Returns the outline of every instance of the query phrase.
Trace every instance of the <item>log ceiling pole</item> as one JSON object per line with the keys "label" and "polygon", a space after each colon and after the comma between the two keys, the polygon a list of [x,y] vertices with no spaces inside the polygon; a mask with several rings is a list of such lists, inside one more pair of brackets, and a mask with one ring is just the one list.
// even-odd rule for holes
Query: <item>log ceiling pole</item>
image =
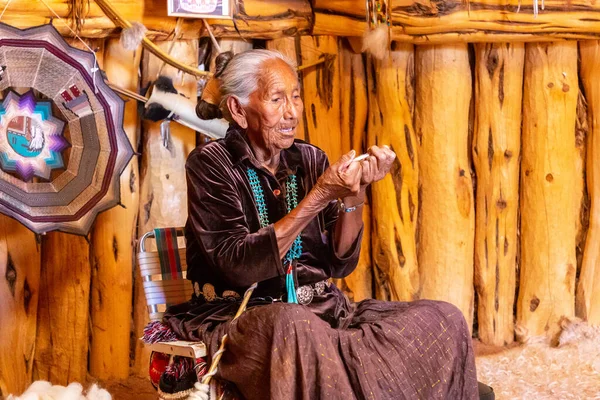
{"label": "log ceiling pole", "polygon": [[[600,38],[600,2],[584,0],[545,0],[545,9],[540,11],[536,18],[533,13],[533,0],[469,0],[388,0],[391,4],[391,40],[421,44],[434,44],[454,42],[516,42],[554,41],[560,39]],[[366,28],[366,0],[314,0],[313,7],[315,21],[312,35],[361,36]]]}
{"label": "log ceiling pole", "polygon": [[[520,42],[553,41],[561,39],[600,39],[600,2],[585,0],[546,0],[544,10],[534,17],[532,0],[522,0],[519,11],[519,0],[389,0],[391,4],[391,40],[421,44],[436,44],[454,42]],[[312,8],[310,0],[239,0],[232,20],[207,20],[217,37],[242,37],[246,39],[272,39],[297,35],[323,35],[357,37],[362,36],[366,28],[365,14],[366,0],[313,0]],[[110,0],[111,5],[129,22],[142,22],[148,29],[148,37],[154,40],[172,38],[178,18],[167,17],[166,0]],[[65,23],[57,20],[50,10],[40,1],[14,0],[7,8],[1,22],[22,28],[30,27],[52,22],[63,35],[72,36]],[[95,2],[91,0],[80,35],[84,37],[102,37],[117,34],[121,31],[102,11]],[[178,31],[179,39],[191,39],[207,35],[201,19],[184,19]],[[69,0],[45,0],[52,9],[69,24]],[[0,0],[0,10],[4,8],[9,0]]]}

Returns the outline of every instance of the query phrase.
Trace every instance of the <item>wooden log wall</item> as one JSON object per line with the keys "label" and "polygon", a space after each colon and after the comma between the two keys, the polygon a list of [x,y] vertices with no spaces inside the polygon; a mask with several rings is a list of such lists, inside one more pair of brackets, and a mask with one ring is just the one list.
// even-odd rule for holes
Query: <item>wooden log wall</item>
{"label": "wooden log wall", "polygon": [[[129,376],[130,358],[129,352],[131,331],[132,298],[133,290],[132,281],[135,252],[136,232],[139,203],[139,182],[138,159],[134,157],[123,172],[120,179],[122,207],[116,207],[99,215],[92,231],[92,251],[91,258],[92,266],[91,307],[90,311],[92,327],[90,346],[89,372],[98,379],[125,379]],[[125,50],[116,39],[109,39],[106,44],[104,56],[103,68],[111,82],[129,90],[138,91],[138,73],[141,51],[134,52]],[[137,102],[129,100],[125,106],[124,128],[131,143],[137,148],[139,121],[137,111]]]}
{"label": "wooden log wall", "polygon": [[501,346],[512,343],[514,337],[513,314],[517,268],[519,189],[519,166],[521,142],[521,112],[524,58],[524,44],[510,44],[475,44],[475,99],[476,105],[473,144],[473,159],[477,177],[475,242],[475,287],[478,299],[479,336],[483,342]]}
{"label": "wooden log wall", "polygon": [[526,45],[523,109],[522,156],[521,175],[521,248],[519,296],[517,306],[517,324],[525,335],[555,335],[558,331],[558,323],[561,318],[574,316],[575,277],[577,265],[575,251],[577,211],[575,188],[577,182],[575,128],[578,89],[577,42],[562,43],[541,44],[535,43]]}
{"label": "wooden log wall", "polygon": [[469,110],[471,99],[471,71],[469,63],[468,46],[463,44],[432,46],[417,46],[415,64],[416,78],[415,129],[419,143],[418,152],[420,179],[420,194],[418,246],[418,259],[421,281],[421,297],[447,301],[457,306],[463,313],[467,321],[471,321],[473,316],[473,257],[475,212],[470,160],[468,152],[469,122]]}
{"label": "wooden log wall", "polygon": [[576,311],[578,316],[587,320],[593,324],[600,325],[600,248],[598,244],[600,240],[600,164],[597,159],[600,151],[600,42],[596,41],[580,42],[581,67],[580,73],[583,84],[588,105],[588,115],[589,125],[587,155],[587,185],[591,200],[590,223],[585,246],[583,261],[577,291]]}
{"label": "wooden log wall", "polygon": [[[599,221],[597,179],[599,94],[600,42],[580,42],[581,70],[577,70],[578,43],[515,44],[433,45],[394,44],[388,58],[379,61],[355,51],[345,38],[322,36],[267,40],[266,47],[280,50],[303,65],[322,59],[326,62],[305,69],[300,73],[305,110],[298,136],[326,150],[332,163],[351,148],[361,153],[373,144],[392,146],[398,156],[390,176],[370,188],[364,214],[363,250],[356,272],[338,283],[354,301],[374,297],[385,300],[410,300],[425,298],[449,301],[458,306],[483,343],[506,345],[517,335],[555,335],[561,318],[576,315],[600,325]],[[195,145],[195,133],[172,122],[169,141],[163,142],[159,124],[140,122],[135,102],[126,104],[125,128],[135,148],[141,149],[139,172],[136,157],[121,178],[123,208],[115,208],[98,217],[89,239],[54,232],[38,238],[14,221],[0,215],[0,354],[0,394],[19,392],[34,379],[49,379],[58,384],[86,380],[87,374],[103,379],[121,379],[133,374],[147,377],[148,353],[137,339],[147,321],[145,299],[134,263],[134,239],[156,227],[183,226],[186,216],[184,161]],[[188,97],[196,97],[196,80],[180,74],[150,55],[124,51],[115,39],[93,43],[111,81],[135,91],[155,79],[159,70],[173,78],[177,88]],[[161,47],[190,66],[198,62],[198,41],[161,42]],[[576,115],[580,77],[588,119],[587,143],[576,130]],[[582,202],[584,169],[591,205],[589,230],[578,220]],[[575,298],[577,262],[576,240],[587,236]],[[515,301],[517,325],[513,324]]]}
{"label": "wooden log wall", "polygon": [[419,298],[419,273],[417,260],[416,233],[419,199],[418,181],[419,171],[418,144],[414,130],[412,110],[410,105],[413,101],[414,45],[397,43],[388,58],[382,61],[378,61],[369,57],[367,64],[368,77],[369,111],[368,127],[369,135],[368,145],[388,145],[398,154],[391,174],[372,186],[373,260],[377,297],[384,300],[409,301]]}

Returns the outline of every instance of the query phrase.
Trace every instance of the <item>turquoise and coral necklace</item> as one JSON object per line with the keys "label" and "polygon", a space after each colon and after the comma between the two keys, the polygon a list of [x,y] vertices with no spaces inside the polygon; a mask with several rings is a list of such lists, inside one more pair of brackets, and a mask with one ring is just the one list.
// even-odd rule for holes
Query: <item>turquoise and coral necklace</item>
{"label": "turquoise and coral necklace", "polygon": [[[284,258],[284,264],[287,264],[286,278],[287,300],[288,303],[298,303],[293,275],[293,261],[298,259],[302,252],[302,242],[300,233],[295,239],[291,247]],[[269,218],[263,190],[259,180],[257,172],[249,166],[246,171],[254,197],[257,206],[261,229],[269,225]],[[286,182],[286,200],[287,212],[289,213],[298,206],[297,187],[297,179],[295,174],[290,174]]]}

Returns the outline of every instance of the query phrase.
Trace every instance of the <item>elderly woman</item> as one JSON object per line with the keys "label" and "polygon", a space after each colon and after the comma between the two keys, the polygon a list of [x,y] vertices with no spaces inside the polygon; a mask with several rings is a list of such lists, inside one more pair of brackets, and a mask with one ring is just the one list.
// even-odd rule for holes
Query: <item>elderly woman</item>
{"label": "elderly woman", "polygon": [[[366,300],[354,305],[329,279],[348,276],[357,265],[363,228],[362,215],[366,187],[387,175],[396,156],[388,146],[369,148],[369,158],[354,162],[355,152],[351,151],[330,166],[326,155],[319,148],[294,138],[303,108],[295,66],[278,53],[264,50],[253,50],[236,55],[221,74],[222,112],[232,122],[227,137],[198,147],[190,154],[187,164],[189,203],[189,217],[186,229],[188,276],[193,282],[195,292],[193,302],[172,308],[167,314],[169,325],[184,338],[207,342],[209,354],[214,354],[224,332],[230,337],[219,368],[219,377],[234,383],[246,399],[478,399],[478,388],[470,333],[461,312],[449,303],[423,300],[408,303]],[[259,282],[246,312],[231,323],[241,295],[253,282]]]}

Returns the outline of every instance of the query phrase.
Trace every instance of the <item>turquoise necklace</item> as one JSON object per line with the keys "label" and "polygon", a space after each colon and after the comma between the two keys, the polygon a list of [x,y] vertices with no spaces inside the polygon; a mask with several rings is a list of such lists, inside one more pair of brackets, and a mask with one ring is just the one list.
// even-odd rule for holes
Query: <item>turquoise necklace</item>
{"label": "turquoise necklace", "polygon": [[[287,299],[288,303],[298,303],[293,275],[293,261],[298,259],[302,252],[302,242],[300,233],[295,239],[291,247],[286,254],[284,258],[284,263],[287,263],[288,267],[286,273],[286,281]],[[263,190],[256,171],[249,167],[246,172],[251,186],[258,211],[261,229],[269,225],[269,219]],[[287,212],[289,213],[298,206],[297,187],[297,179],[295,174],[290,174],[286,183],[286,200]]]}

